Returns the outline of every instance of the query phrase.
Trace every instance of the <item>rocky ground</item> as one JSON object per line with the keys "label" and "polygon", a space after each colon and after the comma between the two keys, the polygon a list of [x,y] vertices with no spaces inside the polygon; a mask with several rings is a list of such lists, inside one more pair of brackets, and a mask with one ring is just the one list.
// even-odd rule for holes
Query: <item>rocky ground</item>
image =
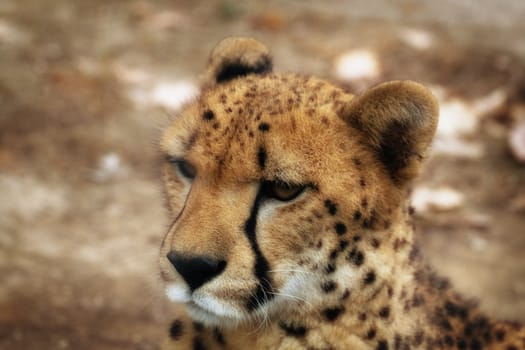
{"label": "rocky ground", "polygon": [[441,121],[433,152],[420,181],[414,186],[413,197],[417,212],[417,227],[425,252],[437,270],[449,277],[464,294],[480,299],[481,307],[495,317],[525,320],[525,165],[522,160],[525,118],[525,5],[519,1],[353,1],[189,1],[137,1],[1,0],[0,13],[0,349],[157,349],[170,310],[162,296],[156,265],[157,250],[167,224],[157,172],[154,137],[183,101],[195,94],[197,78],[214,43],[231,34],[257,37],[273,49],[277,69],[310,73],[333,79],[356,92],[376,82],[393,79],[414,79],[429,85],[441,101]]}

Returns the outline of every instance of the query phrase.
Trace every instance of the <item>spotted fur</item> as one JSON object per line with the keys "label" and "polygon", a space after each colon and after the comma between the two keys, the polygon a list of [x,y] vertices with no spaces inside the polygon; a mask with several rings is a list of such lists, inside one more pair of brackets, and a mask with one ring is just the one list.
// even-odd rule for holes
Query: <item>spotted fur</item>
{"label": "spotted fur", "polygon": [[273,73],[269,50],[253,39],[236,38],[223,41],[213,51],[203,81],[201,95],[183,110],[164,131],[160,144],[167,160],[162,169],[172,223],[161,246],[160,265],[168,297],[179,306],[163,349],[364,349],[387,350],[422,349],[525,349],[525,332],[520,325],[490,320],[453,290],[447,280],[438,276],[422,261],[410,220],[411,210],[406,201],[407,187],[418,172],[437,125],[438,106],[430,91],[418,84],[407,81],[384,83],[355,97],[327,81],[304,75]]}

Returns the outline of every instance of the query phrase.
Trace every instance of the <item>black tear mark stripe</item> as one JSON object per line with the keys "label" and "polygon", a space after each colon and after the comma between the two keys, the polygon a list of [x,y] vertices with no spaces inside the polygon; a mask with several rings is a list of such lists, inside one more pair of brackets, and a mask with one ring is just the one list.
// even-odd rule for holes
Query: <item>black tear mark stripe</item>
{"label": "black tear mark stripe", "polygon": [[260,250],[256,238],[256,230],[257,216],[263,196],[263,192],[260,188],[255,199],[254,204],[250,212],[250,215],[245,224],[244,230],[249,241],[252,249],[255,255],[255,260],[254,273],[258,281],[256,289],[249,298],[246,306],[249,311],[254,311],[274,297],[273,288],[269,275],[268,277],[269,266],[268,262]]}
{"label": "black tear mark stripe", "polygon": [[257,156],[258,164],[261,169],[261,170],[265,168],[267,156],[266,149],[262,146],[260,146],[258,150]]}

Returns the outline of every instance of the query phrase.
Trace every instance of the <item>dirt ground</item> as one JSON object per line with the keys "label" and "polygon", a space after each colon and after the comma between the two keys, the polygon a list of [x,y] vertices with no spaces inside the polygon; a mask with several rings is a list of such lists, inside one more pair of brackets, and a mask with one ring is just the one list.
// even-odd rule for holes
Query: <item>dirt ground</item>
{"label": "dirt ground", "polygon": [[[195,93],[196,80],[214,43],[229,35],[255,36],[272,48],[277,69],[310,73],[333,79],[355,91],[382,80],[413,79],[429,85],[441,101],[442,120],[432,154],[413,192],[417,210],[416,225],[426,254],[437,270],[449,277],[462,293],[480,300],[481,307],[494,317],[525,321],[525,165],[511,155],[507,140],[517,122],[524,120],[525,92],[525,4],[521,1],[387,1],[246,1],[220,0],[210,1],[0,0],[0,349],[157,349],[171,310],[162,295],[155,258],[167,223],[157,171],[154,137],[184,100]],[[345,57],[363,51],[374,69],[356,79],[345,75]]]}

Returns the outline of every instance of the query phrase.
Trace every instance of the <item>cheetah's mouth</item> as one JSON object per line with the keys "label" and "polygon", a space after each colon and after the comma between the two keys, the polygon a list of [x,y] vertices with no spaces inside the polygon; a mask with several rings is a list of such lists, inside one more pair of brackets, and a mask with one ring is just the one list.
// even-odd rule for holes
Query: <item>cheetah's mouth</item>
{"label": "cheetah's mouth", "polygon": [[240,323],[246,321],[247,317],[246,313],[239,310],[235,303],[226,301],[213,296],[207,293],[203,293],[198,291],[192,293],[186,288],[174,284],[170,284],[166,288],[165,292],[169,300],[175,303],[184,303],[191,318],[204,324],[216,326],[221,325],[229,325],[236,326]]}

